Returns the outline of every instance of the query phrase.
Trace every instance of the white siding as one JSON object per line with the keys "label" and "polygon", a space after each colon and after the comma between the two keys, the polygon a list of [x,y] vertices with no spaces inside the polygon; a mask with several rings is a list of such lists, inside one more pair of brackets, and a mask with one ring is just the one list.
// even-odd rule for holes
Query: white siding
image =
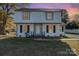
{"label": "white siding", "polygon": [[54,22],[61,22],[61,12],[54,12]]}
{"label": "white siding", "polygon": [[22,12],[16,12],[14,16],[14,18],[15,22],[22,23],[61,23],[61,12],[52,12],[53,14],[53,19],[51,20],[46,20],[46,16],[45,12],[30,12],[30,19],[28,20],[23,20],[23,17]]}
{"label": "white siding", "polygon": [[45,13],[43,12],[30,12],[30,21],[33,22],[41,22],[42,21],[43,22],[44,21],[46,17],[45,18]]}

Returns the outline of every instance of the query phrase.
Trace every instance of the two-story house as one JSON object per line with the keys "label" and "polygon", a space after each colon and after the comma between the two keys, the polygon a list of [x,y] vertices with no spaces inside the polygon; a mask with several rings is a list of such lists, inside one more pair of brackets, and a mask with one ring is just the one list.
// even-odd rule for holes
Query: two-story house
{"label": "two-story house", "polygon": [[16,36],[19,37],[25,37],[27,32],[28,34],[32,35],[39,36],[45,35],[46,36],[51,36],[52,37],[64,35],[65,25],[62,21],[62,18],[61,13],[62,15],[61,10],[63,9],[38,9],[24,8],[19,8],[21,9],[17,9],[14,16],[16,27]]}

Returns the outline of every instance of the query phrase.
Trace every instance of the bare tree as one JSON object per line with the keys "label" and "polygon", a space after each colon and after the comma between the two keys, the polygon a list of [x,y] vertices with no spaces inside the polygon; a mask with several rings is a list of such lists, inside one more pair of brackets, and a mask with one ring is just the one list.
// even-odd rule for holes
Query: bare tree
{"label": "bare tree", "polygon": [[1,15],[3,23],[2,30],[2,34],[5,34],[5,27],[7,19],[9,15],[13,14],[12,10],[13,11],[16,7],[15,8],[15,4],[11,3],[0,3],[0,6],[2,11]]}
{"label": "bare tree", "polygon": [[62,22],[67,23],[68,19],[69,19],[67,10],[63,9],[62,8],[61,14],[62,18]]}

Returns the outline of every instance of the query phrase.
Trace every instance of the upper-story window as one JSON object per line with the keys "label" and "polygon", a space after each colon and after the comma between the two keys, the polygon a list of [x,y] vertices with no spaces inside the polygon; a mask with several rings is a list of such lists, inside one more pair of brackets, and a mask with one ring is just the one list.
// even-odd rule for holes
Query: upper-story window
{"label": "upper-story window", "polygon": [[48,20],[52,20],[53,18],[53,13],[51,12],[46,12],[46,19]]}
{"label": "upper-story window", "polygon": [[23,19],[25,20],[29,20],[30,13],[28,12],[23,12]]}

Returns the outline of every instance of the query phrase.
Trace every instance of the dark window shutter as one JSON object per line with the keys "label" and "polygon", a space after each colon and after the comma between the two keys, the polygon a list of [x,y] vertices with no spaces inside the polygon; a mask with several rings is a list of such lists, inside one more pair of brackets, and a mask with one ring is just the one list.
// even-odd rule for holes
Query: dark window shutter
{"label": "dark window shutter", "polygon": [[20,33],[22,33],[22,25],[20,25]]}

